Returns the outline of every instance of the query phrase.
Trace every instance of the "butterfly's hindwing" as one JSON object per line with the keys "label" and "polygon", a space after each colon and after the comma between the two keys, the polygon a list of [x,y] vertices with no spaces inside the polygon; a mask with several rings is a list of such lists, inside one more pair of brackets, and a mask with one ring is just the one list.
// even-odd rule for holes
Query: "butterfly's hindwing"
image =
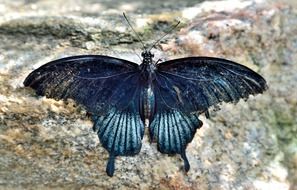
{"label": "butterfly's hindwing", "polygon": [[184,160],[185,164],[185,170],[188,171],[190,166],[186,156],[186,151],[187,144],[191,142],[196,132],[196,130],[202,126],[202,122],[198,119],[198,115],[194,113],[184,113],[178,109],[174,109],[170,108],[165,104],[165,100],[161,98],[159,90],[155,88],[155,94],[157,103],[156,108],[156,112],[154,116],[152,121],[149,126],[150,133],[150,137],[152,141],[157,141],[157,145],[158,149],[161,153],[172,154],[180,154]]}
{"label": "butterfly's hindwing", "polygon": [[94,115],[93,118],[94,125],[93,128],[97,133],[101,143],[104,148],[108,151],[110,155],[106,170],[108,175],[112,176],[114,172],[114,162],[116,156],[131,156],[136,154],[140,152],[141,147],[141,143],[144,133],[144,123],[141,118],[140,107],[140,96],[141,86],[137,86],[134,95],[130,98],[128,106],[124,109],[118,110],[120,109],[114,108],[110,109],[108,113],[105,115],[98,116]]}
{"label": "butterfly's hindwing", "polygon": [[140,150],[141,146],[141,140],[143,136],[144,130],[144,126],[139,113],[131,108],[119,111],[115,109],[111,109],[107,115],[103,116],[93,116],[94,128],[97,132],[98,136],[103,147],[107,149],[110,154],[116,156],[129,156],[137,154]]}
{"label": "butterfly's hindwing", "polygon": [[180,111],[176,110],[164,110],[156,113],[154,119],[150,125],[150,134],[158,143],[158,148],[160,152],[168,154],[177,154],[175,153],[181,154],[185,150],[187,145],[193,138],[197,128],[201,127],[201,121],[199,120],[197,115],[193,114],[185,114]]}
{"label": "butterfly's hindwing", "polygon": [[161,98],[162,98],[167,106],[171,108],[176,108],[188,113],[193,112],[197,112],[199,113],[206,112],[209,107],[214,106],[222,102],[237,102],[242,98],[247,99],[250,94],[254,95],[262,92],[267,89],[266,81],[259,75],[250,69],[244,66],[227,60],[207,57],[194,57],[192,58],[183,58],[164,62],[157,65],[156,79],[154,83],[159,89]]}

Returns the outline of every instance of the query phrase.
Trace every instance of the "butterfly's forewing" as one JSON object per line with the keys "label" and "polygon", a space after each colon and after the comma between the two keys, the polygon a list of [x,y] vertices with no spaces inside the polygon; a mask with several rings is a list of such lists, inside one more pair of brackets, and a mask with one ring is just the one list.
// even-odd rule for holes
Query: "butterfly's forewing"
{"label": "butterfly's forewing", "polygon": [[201,127],[202,123],[196,114],[206,112],[210,106],[215,106],[221,102],[237,102],[242,98],[246,99],[251,94],[256,94],[261,93],[267,88],[265,80],[259,75],[250,69],[246,67],[230,61],[222,59],[206,57],[193,57],[173,60],[161,63],[157,65],[157,69],[153,86],[157,104],[155,114],[149,127],[151,138],[157,141],[159,151],[170,154],[175,153],[181,154],[185,162],[185,170],[189,170],[189,164],[185,155],[185,150],[187,145],[193,138],[197,128]]}
{"label": "butterfly's forewing", "polygon": [[85,56],[77,56],[56,60],[42,66],[31,73],[24,82],[24,85],[35,89],[38,95],[45,95],[50,98],[61,99],[71,98],[85,107],[88,112],[92,113],[92,118],[94,122],[94,129],[97,133],[104,148],[106,148],[110,155],[106,170],[108,175],[112,176],[114,171],[114,161],[116,156],[123,155],[133,155],[139,152],[141,147],[141,141],[144,131],[144,125],[141,119],[139,105],[141,100],[140,96],[142,88],[139,78],[140,74],[137,64],[124,60],[105,56],[93,55],[87,55]]}
{"label": "butterfly's forewing", "polygon": [[46,97],[58,99],[65,99],[70,98],[83,105],[89,113],[100,114],[108,112],[111,108],[116,106],[118,109],[122,109],[126,107],[134,94],[139,76],[138,69],[138,65],[128,61],[105,56],[93,55],[85,55],[83,56],[75,56],[56,60],[46,64],[35,70],[28,76],[24,82],[24,85],[35,89],[38,95],[45,95]]}
{"label": "butterfly's forewing", "polygon": [[156,79],[154,85],[158,88],[161,98],[168,107],[178,109],[186,113],[196,112],[201,113],[206,111],[210,106],[215,106],[221,102],[231,102],[236,103],[242,98],[246,100],[250,94],[254,95],[262,92],[267,89],[266,81],[259,74],[244,66],[228,60],[208,57],[188,57],[190,58],[185,58],[167,61],[157,65]]}

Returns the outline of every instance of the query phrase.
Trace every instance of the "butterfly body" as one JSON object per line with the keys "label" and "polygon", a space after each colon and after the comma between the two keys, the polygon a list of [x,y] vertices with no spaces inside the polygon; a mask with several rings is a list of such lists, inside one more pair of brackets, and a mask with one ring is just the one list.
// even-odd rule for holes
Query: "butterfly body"
{"label": "butterfly body", "polygon": [[148,128],[151,141],[156,143],[159,151],[166,154],[180,154],[184,162],[184,168],[186,172],[191,168],[185,152],[187,146],[192,140],[196,131],[203,125],[198,116],[202,113],[208,113],[208,109],[223,102],[230,102],[235,103],[242,99],[247,99],[250,94],[254,95],[262,92],[267,89],[266,81],[259,75],[247,67],[228,60],[210,57],[189,57],[157,63],[153,61],[153,54],[146,49],[142,54],[143,60],[140,65],[129,61],[108,56],[94,55],[73,56],[53,61],[42,66],[29,74],[25,80],[24,85],[35,89],[37,94],[57,99],[72,99],[84,106],[86,110],[92,114],[93,128],[97,134],[103,147],[108,151],[110,156],[107,165],[106,171],[109,176],[113,175],[115,168],[114,164],[116,156],[132,156],[139,153],[141,148],[141,143],[144,133],[145,119],[149,121]]}
{"label": "butterfly body", "polygon": [[156,66],[153,61],[153,55],[152,53],[148,51],[144,51],[141,55],[142,55],[143,59],[142,63],[139,66],[140,71],[141,81],[143,84],[143,88],[142,93],[143,101],[140,106],[141,114],[142,121],[145,122],[145,119],[149,119],[152,118],[154,110],[155,105],[155,101],[153,89],[153,81],[155,80],[155,76]]}

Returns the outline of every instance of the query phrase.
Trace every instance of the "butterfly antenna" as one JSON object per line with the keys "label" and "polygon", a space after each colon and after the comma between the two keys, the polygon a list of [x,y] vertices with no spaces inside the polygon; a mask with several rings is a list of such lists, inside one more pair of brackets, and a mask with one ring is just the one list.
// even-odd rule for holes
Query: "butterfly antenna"
{"label": "butterfly antenna", "polygon": [[146,49],[145,46],[137,32],[136,32],[129,21],[124,12],[123,11],[123,15],[128,24],[133,31],[136,35],[138,39],[141,43],[143,47],[144,51]]}
{"label": "butterfly antenna", "polygon": [[165,37],[169,34],[175,29],[176,29],[176,28],[180,23],[180,21],[178,21],[178,23],[171,27],[169,31],[156,41],[149,49],[149,51],[157,44]]}

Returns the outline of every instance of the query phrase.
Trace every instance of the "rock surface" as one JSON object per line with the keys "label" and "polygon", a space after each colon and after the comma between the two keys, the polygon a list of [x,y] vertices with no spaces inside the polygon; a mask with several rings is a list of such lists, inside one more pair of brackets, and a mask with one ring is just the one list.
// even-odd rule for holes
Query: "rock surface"
{"label": "rock surface", "polygon": [[[297,9],[284,2],[259,0],[204,2],[194,5],[192,1],[151,3],[151,1],[127,1],[116,6],[115,2],[104,1],[94,4],[93,0],[83,1],[17,1],[2,0],[0,7],[0,169],[0,189],[7,189],[137,189],[264,189],[297,189],[297,35]],[[242,63],[262,74],[268,82],[269,90],[262,95],[250,98],[247,102],[241,101],[237,105],[223,104],[219,112],[211,112],[211,119],[207,120],[201,115],[204,124],[187,148],[191,169],[186,176],[182,170],[182,160],[177,156],[167,156],[158,152],[155,144],[149,144],[147,136],[145,136],[140,154],[134,157],[117,157],[115,176],[111,178],[106,175],[105,168],[108,154],[101,146],[96,135],[91,129],[92,124],[86,116],[86,111],[71,101],[63,102],[36,96],[32,90],[23,88],[22,81],[32,70],[51,60],[71,55],[86,54],[105,54],[140,62],[133,49],[139,54],[141,46],[121,17],[121,11],[126,11],[134,24],[136,29],[149,44],[179,19],[182,23],[177,32],[164,39],[155,51],[157,55],[173,58],[191,55],[203,55],[223,57]]]}

